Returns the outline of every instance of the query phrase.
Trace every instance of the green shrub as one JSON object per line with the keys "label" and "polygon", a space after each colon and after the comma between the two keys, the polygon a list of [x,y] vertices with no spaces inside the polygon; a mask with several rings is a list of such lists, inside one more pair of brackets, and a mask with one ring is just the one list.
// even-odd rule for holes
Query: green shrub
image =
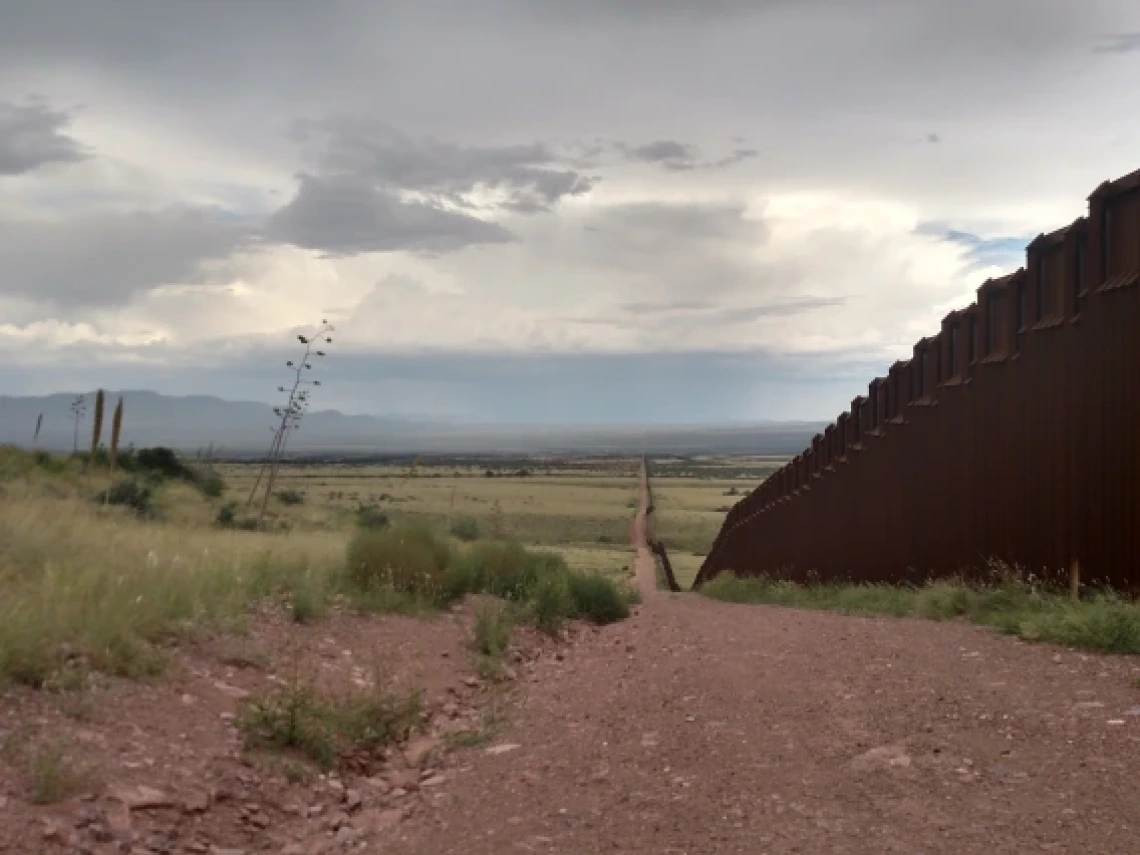
{"label": "green shrub", "polygon": [[303,577],[294,581],[290,591],[290,608],[293,621],[299,624],[309,624],[319,619],[324,615],[326,603],[324,591],[309,577]]}
{"label": "green shrub", "polygon": [[323,696],[310,687],[296,683],[280,686],[247,701],[238,720],[239,729],[243,732],[248,747],[297,751],[325,769],[332,769],[341,758],[364,751],[374,751],[402,738],[417,726],[422,702],[421,694],[402,695],[376,681],[372,688],[338,697]]}
{"label": "green shrub", "polygon": [[355,523],[359,528],[371,530],[381,530],[388,527],[390,523],[388,516],[378,506],[372,505],[367,506],[361,505],[357,510],[355,516]]}
{"label": "green shrub", "polygon": [[112,486],[96,495],[95,499],[97,503],[131,508],[140,515],[145,516],[153,515],[154,511],[152,502],[153,498],[152,489],[133,478],[127,478],[115,482]]}
{"label": "green shrub", "polygon": [[237,501],[231,501],[220,507],[216,515],[215,520],[218,525],[225,528],[235,527],[236,519]]}
{"label": "green shrub", "polygon": [[186,466],[174,450],[166,447],[152,447],[137,450],[133,456],[133,463],[137,470],[152,473],[165,478],[193,481],[195,477],[193,470]]}
{"label": "green shrub", "polygon": [[304,494],[294,489],[285,489],[277,492],[275,495],[278,501],[285,505],[293,506],[304,504]]}
{"label": "green shrub", "polygon": [[224,480],[219,473],[212,469],[199,472],[196,482],[199,489],[207,498],[220,498],[224,493],[226,488]]}
{"label": "green shrub", "polygon": [[596,624],[606,624],[625,619],[629,616],[629,606],[620,589],[611,579],[596,573],[570,573],[567,580],[569,591],[573,602],[574,616],[584,618]]}
{"label": "green shrub", "polygon": [[500,604],[484,603],[476,610],[475,614],[471,644],[472,648],[481,655],[495,659],[501,657],[509,644],[512,627],[511,619],[506,608]]}
{"label": "green shrub", "polygon": [[459,540],[471,542],[476,540],[482,535],[478,521],[474,518],[469,516],[463,516],[455,519],[450,528],[451,534]]}
{"label": "green shrub", "polygon": [[564,559],[556,553],[529,550],[516,542],[502,541],[481,541],[471,545],[457,562],[454,575],[462,580],[462,584],[451,584],[455,594],[479,592],[514,601],[529,599],[538,580],[550,575],[566,575],[568,569]]}
{"label": "green shrub", "polygon": [[66,470],[66,460],[43,450],[37,450],[33,452],[33,461],[37,467],[47,472],[54,474],[60,474]]}
{"label": "green shrub", "polygon": [[[241,517],[237,516],[238,502],[231,501],[220,507],[215,518],[215,522],[219,527],[247,531],[257,531],[259,522],[253,517]],[[287,530],[287,525],[282,521],[282,530]]]}
{"label": "green shrub", "polygon": [[540,579],[533,590],[530,605],[531,620],[539,630],[551,635],[557,635],[567,620],[572,617],[575,610],[575,603],[570,588],[567,573],[552,573]]}
{"label": "green shrub", "polygon": [[351,587],[360,593],[386,588],[415,596],[430,602],[439,602],[445,590],[446,575],[454,557],[450,545],[427,527],[409,522],[378,530],[359,529],[348,544],[346,578]]}

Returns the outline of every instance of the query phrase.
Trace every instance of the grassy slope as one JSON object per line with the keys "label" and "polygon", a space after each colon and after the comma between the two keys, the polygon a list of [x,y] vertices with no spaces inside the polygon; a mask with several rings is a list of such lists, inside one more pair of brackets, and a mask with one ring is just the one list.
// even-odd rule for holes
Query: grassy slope
{"label": "grassy slope", "polygon": [[761,579],[737,579],[727,575],[716,578],[701,589],[704,595],[723,601],[833,610],[849,614],[924,618],[936,620],[963,619],[1029,640],[1046,641],[1068,646],[1113,653],[1140,653],[1140,608],[1108,592],[1077,601],[1057,593],[1044,591],[1013,579],[983,589],[941,582],[917,589],[882,585],[832,585],[804,586]]}
{"label": "grassy slope", "polygon": [[[331,598],[344,593],[345,554],[355,528],[349,506],[326,501],[332,486],[323,485],[324,502],[311,490],[305,503],[294,507],[272,502],[275,522],[288,524],[283,532],[243,532],[219,528],[213,521],[224,502],[238,499],[241,512],[255,471],[247,469],[245,483],[233,477],[225,498],[209,500],[191,485],[169,481],[156,489],[154,502],[159,519],[143,520],[125,508],[104,507],[91,499],[112,480],[103,471],[84,472],[78,461],[49,458],[38,464],[31,455],[0,447],[0,635],[0,675],[36,684],[50,677],[76,651],[91,667],[130,676],[159,669],[161,643],[204,626],[237,625],[248,616],[250,604],[274,595],[292,603],[296,618],[317,617]],[[635,491],[630,481],[578,478],[564,487],[554,479],[535,482],[466,478],[464,495],[470,505],[495,507],[477,516],[484,533],[498,529],[508,536],[534,525],[548,545],[564,549],[573,569],[625,576],[630,562],[626,545],[628,522],[627,498]],[[443,522],[448,517],[440,505],[450,504],[451,487],[444,479],[404,478],[367,473],[353,480],[365,493],[398,495],[405,501],[390,504],[396,519]],[[597,544],[597,530],[613,531],[615,545]],[[581,544],[558,539],[593,538]],[[299,486],[286,477],[281,488]]]}

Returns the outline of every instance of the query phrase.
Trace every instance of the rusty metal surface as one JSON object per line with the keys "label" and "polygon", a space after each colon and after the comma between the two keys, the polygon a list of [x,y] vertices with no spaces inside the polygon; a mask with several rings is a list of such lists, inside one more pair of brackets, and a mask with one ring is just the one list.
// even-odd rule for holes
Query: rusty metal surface
{"label": "rusty metal surface", "polygon": [[897,363],[803,452],[731,509],[693,587],[725,571],[799,581],[826,580],[912,582],[957,575],[977,577],[994,558],[1046,579],[1063,576],[1071,562],[1079,562],[1083,581],[1135,592],[1140,586],[1140,171],[1101,186],[1089,197],[1088,216],[1029,244],[1025,268],[980,286],[975,304],[946,316],[937,335],[916,343],[911,359]]}

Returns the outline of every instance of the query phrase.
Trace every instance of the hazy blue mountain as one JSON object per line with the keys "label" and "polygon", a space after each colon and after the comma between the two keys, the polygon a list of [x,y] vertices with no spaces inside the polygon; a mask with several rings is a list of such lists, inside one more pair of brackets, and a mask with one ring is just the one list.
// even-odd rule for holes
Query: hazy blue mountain
{"label": "hazy blue mountain", "polygon": [[[817,423],[767,423],[699,426],[572,426],[468,425],[418,419],[345,414],[332,409],[308,413],[300,430],[290,439],[289,450],[298,453],[336,452],[350,454],[424,452],[483,453],[568,452],[572,451],[635,452],[791,454],[802,450],[821,426]],[[149,391],[108,392],[103,442],[109,437],[110,415],[120,395],[124,398],[125,414],[122,445],[165,445],[190,451],[213,444],[225,454],[255,454],[268,448],[275,419],[271,405],[254,402],[230,401],[210,396],[173,397]],[[31,446],[38,414],[44,414],[38,447],[70,451],[74,440],[74,422],[69,409],[77,393],[61,393],[38,397],[0,397],[0,442]],[[95,395],[87,392],[87,412],[80,425],[79,447],[89,446]]]}

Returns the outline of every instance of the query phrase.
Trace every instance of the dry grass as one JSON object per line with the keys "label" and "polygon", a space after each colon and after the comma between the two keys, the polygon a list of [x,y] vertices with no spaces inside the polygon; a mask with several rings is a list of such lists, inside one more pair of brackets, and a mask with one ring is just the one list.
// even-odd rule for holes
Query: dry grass
{"label": "dry grass", "polygon": [[241,619],[251,601],[302,586],[328,592],[343,563],[343,538],[319,534],[271,535],[188,528],[167,523],[143,522],[115,509],[104,509],[78,498],[0,498],[0,585],[6,594],[0,602],[0,675],[39,686],[70,657],[79,656],[96,669],[136,676],[156,670],[161,664],[154,645],[205,625]]}
{"label": "dry grass", "polygon": [[228,488],[223,496],[209,499],[195,486],[172,478],[154,486],[151,518],[91,500],[112,483],[105,468],[84,470],[80,460],[36,456],[0,447],[0,640],[0,678],[43,686],[76,662],[92,670],[130,676],[150,675],[162,668],[164,646],[204,627],[239,627],[259,600],[276,596],[302,623],[322,618],[331,599],[346,592],[345,549],[358,529],[356,509],[373,497],[395,525],[429,524],[441,531],[452,513],[472,517],[484,535],[499,533],[565,557],[573,571],[600,572],[621,582],[629,576],[627,499],[635,493],[635,480],[606,471],[520,478],[484,478],[481,473],[408,478],[405,470],[374,467],[284,468],[278,487],[305,494],[303,504],[273,503],[273,533],[222,529],[217,522],[219,508],[236,499],[243,513],[255,466],[228,466],[222,472]]}
{"label": "dry grass", "polygon": [[33,804],[42,805],[56,804],[97,787],[97,779],[93,770],[76,756],[75,747],[70,742],[57,738],[47,738],[27,733],[15,733],[0,743],[0,756],[26,779],[29,797]]}

